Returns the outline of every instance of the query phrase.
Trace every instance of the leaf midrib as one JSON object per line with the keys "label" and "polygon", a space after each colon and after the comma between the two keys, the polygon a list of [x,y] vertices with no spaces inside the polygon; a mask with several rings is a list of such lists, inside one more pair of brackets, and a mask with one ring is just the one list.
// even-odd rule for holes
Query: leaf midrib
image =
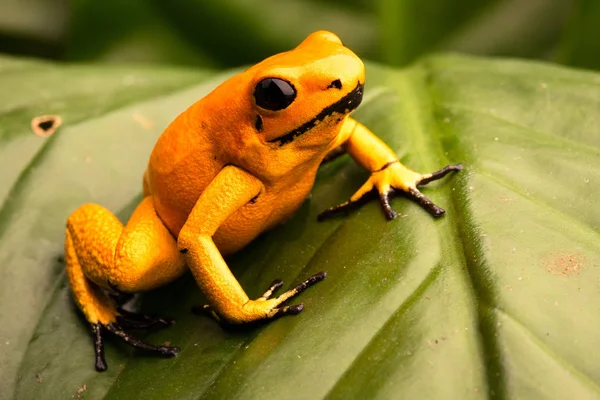
{"label": "leaf midrib", "polygon": [[[470,304],[474,304],[473,312],[476,318],[479,342],[478,346],[482,353],[480,357],[480,365],[486,380],[486,387],[489,399],[493,396],[492,392],[498,387],[498,383],[503,381],[503,374],[495,377],[485,359],[485,353],[498,346],[497,340],[486,336],[483,329],[484,317],[481,312],[479,299],[488,297],[483,285],[479,285],[473,275],[475,266],[471,262],[467,249],[467,244],[464,239],[468,236],[462,223],[474,226],[474,221],[462,211],[470,205],[457,206],[458,195],[451,195],[452,203],[445,218],[453,219],[453,223],[447,224],[447,236],[454,237],[454,243],[460,243],[460,249],[456,249],[460,259],[466,264],[467,268],[456,267],[469,288]],[[428,168],[437,168],[434,158],[430,154],[434,151],[437,155],[436,160],[445,165],[449,163],[440,133],[443,129],[435,115],[436,105],[431,83],[427,76],[436,68],[433,62],[422,62],[424,71],[413,70],[413,80],[405,78],[405,92],[414,103],[418,105],[419,99],[415,94],[421,92],[426,94],[426,100],[428,104],[427,108],[431,113],[429,117],[435,125],[431,132],[430,149],[423,145],[427,140],[427,133],[422,131],[416,118],[411,120],[414,129],[412,133],[416,136],[416,142],[421,144],[419,154],[420,158],[427,160],[423,164]],[[467,164],[464,170],[460,172],[461,176],[455,178],[454,184],[458,186],[458,192],[465,191],[467,178],[471,166]],[[499,399],[504,397],[504,385],[500,384],[500,394]],[[420,110],[416,108],[412,110],[412,115],[416,115]],[[410,111],[406,110],[405,116],[411,116]],[[482,253],[476,259],[484,260]],[[481,245],[475,245],[474,249],[480,249]],[[468,202],[465,195],[461,201]],[[410,99],[407,103],[411,103]]]}
{"label": "leaf midrib", "polygon": [[[410,134],[414,140],[410,152],[414,152],[424,162],[420,163],[427,169],[435,169],[439,160],[448,165],[446,154],[441,145],[441,141],[438,133],[439,127],[433,129],[435,140],[427,139],[427,134],[421,129],[420,118],[429,118],[422,115],[419,105],[424,101],[416,93],[428,90],[423,77],[417,75],[418,71],[411,69],[393,73],[393,82],[389,83],[396,87],[398,92],[403,94],[399,107],[402,115],[408,126],[412,127]],[[418,295],[423,293],[440,276],[442,269],[442,264],[440,263],[430,271],[427,275],[405,299],[381,326],[381,327],[365,345],[362,351],[358,353],[354,360],[339,377],[338,381],[350,371],[357,361],[377,338],[379,333],[394,319],[407,310],[410,305],[415,301]],[[453,237],[462,244],[462,258],[466,263],[468,258],[456,223],[442,225],[453,227],[443,229],[446,233],[441,235]],[[472,303],[477,304],[476,288],[472,278],[466,269],[466,281],[471,288]],[[460,219],[459,210],[452,204],[448,209],[450,215],[445,215],[444,218]],[[492,378],[486,364],[482,359],[481,364],[483,366],[488,383],[488,394],[490,391],[490,382]],[[331,387],[324,398],[330,398],[338,384]],[[485,349],[485,344],[480,331],[480,348]],[[438,157],[430,156],[432,147]],[[433,108],[433,102],[430,95],[427,100]],[[476,309],[477,316],[481,325],[481,316]],[[416,82],[420,82],[419,88],[415,88]],[[425,143],[437,143],[438,145],[429,145]],[[425,218],[432,217],[426,214]],[[436,122],[435,118],[431,117]]]}
{"label": "leaf midrib", "polygon": [[[563,367],[585,385],[597,393],[600,393],[600,387],[587,375],[559,356],[537,336],[524,323],[501,308],[493,300],[493,295],[485,292],[485,286],[495,289],[498,288],[490,282],[486,285],[482,284],[476,276],[480,274],[481,266],[487,265],[485,254],[482,250],[482,243],[467,231],[466,226],[476,226],[469,204],[456,205],[458,196],[453,196],[458,216],[458,230],[462,233],[457,236],[461,242],[467,266],[466,270],[477,297],[481,344],[491,340],[495,343],[491,346],[496,347],[500,344],[496,339],[489,337],[480,329],[485,324],[482,312],[483,308],[500,312],[515,322],[531,339],[540,349],[559,365]],[[489,112],[471,107],[448,105],[435,100],[430,83],[429,91],[433,107],[465,111],[491,118],[499,122],[562,142],[584,151],[597,153],[598,149],[590,145],[583,143],[576,142],[571,139],[559,136],[551,132],[541,131],[531,127]],[[478,175],[493,181],[537,206],[542,207],[569,221],[575,227],[593,233],[596,237],[600,234],[590,227],[583,224],[570,213],[566,213],[541,200],[529,196],[512,183],[479,170]],[[486,365],[488,381],[488,397],[505,398],[510,394],[506,393],[506,378],[505,373],[501,372],[499,376],[493,377]],[[480,266],[476,265],[469,256],[467,248],[471,248],[476,255],[475,259],[479,262]],[[500,359],[496,367],[501,371],[503,371],[504,364]],[[472,245],[466,243],[465,237],[477,242]],[[462,185],[461,190],[466,193],[466,185]],[[493,394],[493,388],[497,389]]]}

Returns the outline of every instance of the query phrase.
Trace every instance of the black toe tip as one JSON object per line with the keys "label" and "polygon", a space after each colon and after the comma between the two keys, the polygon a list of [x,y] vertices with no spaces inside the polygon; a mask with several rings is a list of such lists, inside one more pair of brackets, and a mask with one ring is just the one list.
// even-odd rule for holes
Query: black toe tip
{"label": "black toe tip", "polygon": [[284,283],[282,279],[275,279],[270,286],[273,290],[276,290],[282,287]]}
{"label": "black toe tip", "polygon": [[107,370],[107,365],[105,361],[100,359],[97,359],[95,364],[95,368],[97,372],[103,372]]}
{"label": "black toe tip", "polygon": [[322,222],[326,220],[330,215],[331,214],[326,211],[324,211],[317,216],[317,220],[318,222]]}
{"label": "black toe tip", "polygon": [[440,217],[444,215],[446,210],[439,208],[432,212],[432,215],[435,217]]}
{"label": "black toe tip", "polygon": [[324,280],[328,275],[327,276],[327,272],[323,271],[320,272],[314,275],[314,279],[315,277],[316,281],[319,281]]}
{"label": "black toe tip", "polygon": [[291,315],[296,315],[303,311],[304,307],[304,305],[305,304],[301,303],[300,304],[289,306],[286,311],[286,314]]}
{"label": "black toe tip", "polygon": [[327,273],[323,271],[320,272],[314,275],[309,278],[304,282],[303,286],[308,287],[309,287],[323,280],[327,277]]}
{"label": "black toe tip", "polygon": [[177,356],[180,352],[181,351],[179,347],[173,346],[174,347],[166,346],[162,346],[158,348],[161,355],[167,358],[171,358]]}

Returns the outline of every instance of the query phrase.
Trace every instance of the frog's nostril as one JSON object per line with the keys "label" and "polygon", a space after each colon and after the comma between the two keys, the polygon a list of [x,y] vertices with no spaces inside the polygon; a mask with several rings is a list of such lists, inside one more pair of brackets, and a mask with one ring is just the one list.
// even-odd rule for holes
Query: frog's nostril
{"label": "frog's nostril", "polygon": [[328,87],[328,89],[331,88],[341,89],[342,88],[342,84],[340,79],[335,79],[337,80],[332,81]]}

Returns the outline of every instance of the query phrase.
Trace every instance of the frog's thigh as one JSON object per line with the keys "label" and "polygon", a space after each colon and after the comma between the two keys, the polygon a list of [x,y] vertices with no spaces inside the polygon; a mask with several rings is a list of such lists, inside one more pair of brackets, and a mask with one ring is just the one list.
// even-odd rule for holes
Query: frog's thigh
{"label": "frog's thigh", "polygon": [[160,286],[173,280],[184,272],[185,264],[177,249],[176,241],[157,216],[153,206],[152,197],[148,196],[138,206],[125,227],[121,223],[112,213],[100,206],[92,204],[85,205],[76,210],[67,220],[66,247],[67,272],[75,299],[89,321],[106,323],[114,321],[115,316],[114,307],[111,302],[98,287],[115,287],[121,291],[132,292],[147,290]]}

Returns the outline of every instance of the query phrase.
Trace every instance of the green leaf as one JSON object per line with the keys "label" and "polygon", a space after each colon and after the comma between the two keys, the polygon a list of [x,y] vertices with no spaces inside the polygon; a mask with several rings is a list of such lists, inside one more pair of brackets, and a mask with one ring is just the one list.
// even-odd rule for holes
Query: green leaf
{"label": "green leaf", "polygon": [[567,64],[592,68],[597,67],[600,59],[596,50],[598,2],[594,0],[288,0],[176,0],[166,1],[154,0],[104,1],[82,0],[68,1],[30,0],[4,0],[0,5],[0,51],[80,61],[161,63],[208,67],[223,67],[254,63],[272,54],[289,49],[316,29],[327,29],[337,33],[347,45],[364,58],[384,61],[389,64],[406,65],[433,51],[458,51],[472,54],[549,59],[557,59]]}
{"label": "green leaf", "polygon": [[[102,2],[78,0],[71,3],[71,28],[66,40],[66,58],[70,60],[96,60],[116,62],[127,62],[164,63],[211,67],[217,64],[212,56],[205,51],[179,35],[178,31],[149,0],[132,0],[125,2],[107,0]],[[97,32],[103,32],[100,36]]]}
{"label": "green leaf", "polygon": [[[600,176],[600,96],[600,75],[533,63],[438,55],[401,71],[368,63],[367,94],[355,116],[388,143],[409,167],[430,172],[450,162],[464,162],[465,170],[423,190],[448,213],[437,221],[408,199],[396,198],[391,205],[402,215],[388,223],[375,201],[346,217],[318,224],[316,214],[347,199],[368,175],[346,156],[321,168],[313,192],[291,221],[265,234],[227,261],[250,296],[258,296],[274,278],[283,278],[288,287],[323,269],[330,277],[299,297],[306,307],[302,314],[249,330],[223,331],[213,320],[191,314],[190,307],[204,301],[190,275],[138,299],[141,309],[175,317],[178,324],[145,337],[152,343],[172,342],[183,349],[177,358],[166,360],[150,357],[110,340],[107,344],[108,372],[95,373],[89,327],[74,307],[64,277],[62,255],[64,220],[79,205],[90,200],[104,205],[125,220],[139,200],[142,173],[153,143],[170,120],[226,77],[165,69],[131,70],[84,67],[63,67],[3,59],[0,65],[0,166],[3,172],[0,187],[0,382],[2,394],[16,399],[97,398],[123,399],[272,398],[582,398],[600,398],[600,363],[593,353],[600,344],[600,210],[596,205]],[[38,138],[28,130],[30,118],[41,113],[60,114],[65,122],[51,138]]]}
{"label": "green leaf", "polygon": [[443,1],[435,0],[379,0],[381,26],[382,60],[397,65],[406,65],[433,51],[456,51],[484,55],[497,55],[548,59],[554,52],[576,0],[557,0],[549,2],[545,0],[447,0]]}
{"label": "green leaf", "polygon": [[[322,1],[287,0],[283,2],[271,0],[257,0],[241,2],[236,0],[207,0],[184,1],[131,0],[126,3],[116,0],[99,1],[79,0],[74,3],[72,14],[73,25],[67,42],[67,55],[69,59],[82,60],[118,60],[175,63],[191,65],[210,65],[237,66],[241,64],[254,63],[275,53],[286,50],[296,45],[313,31],[320,29],[329,29],[338,33],[348,45],[363,55],[375,56],[375,26],[368,13]],[[104,35],[97,35],[107,26],[112,26]]]}
{"label": "green leaf", "polygon": [[69,12],[66,2],[62,0],[29,0],[25,2],[18,0],[3,0],[0,4],[0,52],[9,52],[14,54],[33,55],[55,58],[61,53],[62,41],[67,32],[67,24],[69,17]]}
{"label": "green leaf", "polygon": [[592,69],[600,70],[600,43],[597,39],[600,35],[600,26],[598,22],[600,19],[600,2],[593,0],[581,0],[577,2],[573,15],[570,17],[570,22],[562,41],[558,58],[563,63],[568,65]]}

